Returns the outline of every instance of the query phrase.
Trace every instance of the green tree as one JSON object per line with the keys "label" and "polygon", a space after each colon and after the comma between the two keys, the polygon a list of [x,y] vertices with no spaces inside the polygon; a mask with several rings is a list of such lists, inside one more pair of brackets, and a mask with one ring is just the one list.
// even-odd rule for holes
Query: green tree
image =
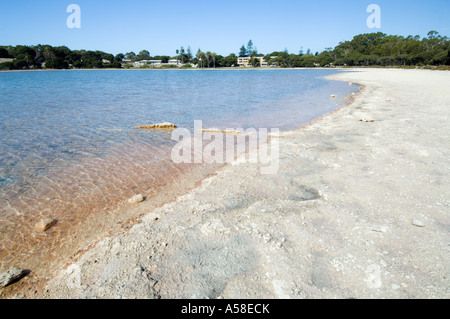
{"label": "green tree", "polygon": [[239,56],[241,57],[245,57],[249,56],[247,54],[247,50],[245,46],[243,44],[241,48],[240,47]]}
{"label": "green tree", "polygon": [[259,67],[261,66],[260,61],[260,59],[258,57],[254,56],[252,56],[249,61],[249,64],[251,64],[253,68],[254,67]]}
{"label": "green tree", "polygon": [[14,48],[13,47],[12,54],[14,58],[16,58],[20,55],[27,55],[33,58],[36,56],[36,52],[35,51],[32,47],[20,45],[19,45]]}
{"label": "green tree", "polygon": [[59,57],[56,57],[46,62],[45,67],[51,69],[65,69],[69,68],[69,64],[63,58]]}
{"label": "green tree", "polygon": [[118,69],[122,68],[122,64],[118,61],[115,61],[115,59],[112,63],[104,65],[104,67],[111,68],[116,68]]}
{"label": "green tree", "polygon": [[433,31],[429,31],[427,35],[429,40],[432,40],[436,38],[439,34],[439,32],[432,30]]}
{"label": "green tree", "polygon": [[205,54],[205,57],[207,61],[207,68],[210,68],[210,62],[212,59],[212,53],[209,51],[208,50]]}
{"label": "green tree", "polygon": [[161,60],[162,63],[168,63],[168,62],[170,58],[170,56],[154,56],[153,59],[156,60]]}
{"label": "green tree", "polygon": [[29,66],[26,60],[22,59],[17,59],[17,58],[13,61],[14,69],[19,69],[17,70],[23,69],[27,69]]}
{"label": "green tree", "polygon": [[98,51],[87,51],[82,54],[82,61],[83,61],[86,68],[102,68],[103,66],[101,53]]}
{"label": "green tree", "polygon": [[5,63],[0,63],[0,70],[12,70],[16,67],[14,67],[14,63],[12,62],[3,62]]}
{"label": "green tree", "polygon": [[231,53],[231,54],[224,58],[223,58],[222,62],[222,66],[225,67],[231,67],[236,65],[237,61],[237,56],[233,53]]}
{"label": "green tree", "polygon": [[38,58],[41,63],[51,59],[55,57],[52,46],[48,45],[40,45],[40,44],[36,46],[35,51],[37,52]]}
{"label": "green tree", "polygon": [[199,49],[198,50],[198,51],[196,55],[196,56],[198,63],[201,67],[202,68],[204,67],[204,63],[206,59],[206,54]]}
{"label": "green tree", "polygon": [[78,60],[74,62],[73,65],[74,68],[80,69],[84,67],[84,63],[80,60]]}
{"label": "green tree", "polygon": [[129,52],[125,54],[125,58],[130,59],[131,59],[132,62],[135,62],[136,60],[136,54],[132,51],[130,52]]}
{"label": "green tree", "polygon": [[60,46],[58,47],[54,47],[52,48],[53,54],[53,56],[59,57],[63,59],[67,59],[66,58],[71,52],[71,51],[68,47],[64,46]]}
{"label": "green tree", "polygon": [[185,51],[183,45],[180,49],[181,59],[181,63],[184,64],[184,57]]}
{"label": "green tree", "polygon": [[8,51],[6,49],[2,48],[0,48],[0,58],[11,58],[11,56],[10,56]]}
{"label": "green tree", "polygon": [[211,56],[211,58],[213,61],[213,67],[216,68],[216,66],[217,54],[214,52],[212,52],[210,56]]}
{"label": "green tree", "polygon": [[192,47],[188,46],[187,53],[186,52],[187,58],[187,62],[191,62],[192,58],[193,58],[191,50],[191,48]]}
{"label": "green tree", "polygon": [[253,46],[253,41],[250,39],[247,45],[246,52],[247,56],[252,56],[254,51]]}
{"label": "green tree", "polygon": [[137,60],[148,60],[152,57],[150,57],[150,52],[146,50],[141,50],[143,51],[140,51],[138,55],[136,57]]}
{"label": "green tree", "polygon": [[118,53],[120,54],[117,54],[114,58],[115,61],[122,62],[125,57],[126,56],[122,53]]}
{"label": "green tree", "polygon": [[65,59],[69,64],[73,64],[76,61],[80,61],[82,59],[82,55],[78,52],[72,51],[67,55]]}

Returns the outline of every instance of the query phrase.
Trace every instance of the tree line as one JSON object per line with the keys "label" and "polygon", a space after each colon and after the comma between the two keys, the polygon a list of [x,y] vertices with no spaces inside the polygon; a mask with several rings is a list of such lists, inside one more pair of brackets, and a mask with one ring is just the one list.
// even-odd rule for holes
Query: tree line
{"label": "tree line", "polygon": [[121,68],[121,62],[116,59],[114,55],[100,51],[72,50],[65,46],[52,47],[51,45],[39,45],[33,46],[27,46],[21,45],[15,46],[0,46],[0,58],[7,59],[15,59],[12,61],[0,63],[0,69],[40,69],[44,67],[52,69],[85,68]]}
{"label": "tree line", "polygon": [[265,60],[271,65],[274,64],[281,67],[300,67],[353,66],[424,66],[429,65],[433,66],[450,65],[450,40],[448,37],[439,35],[437,31],[430,31],[427,36],[421,39],[419,36],[411,36],[405,37],[401,36],[389,35],[380,32],[374,33],[357,35],[350,41],[341,42],[334,48],[327,48],[320,53],[312,54],[309,48],[305,55],[301,49],[299,54],[289,54],[287,50],[280,52],[274,52],[265,56]]}
{"label": "tree line", "polygon": [[357,35],[352,40],[339,43],[335,48],[327,48],[321,52],[312,53],[309,48],[305,54],[302,49],[298,53],[289,53],[287,49],[280,51],[276,51],[266,55],[259,53],[251,40],[240,48],[237,55],[233,52],[227,56],[223,56],[210,51],[203,51],[199,48],[196,54],[192,54],[190,46],[185,51],[184,47],[175,50],[176,55],[151,56],[149,51],[143,50],[137,54],[133,52],[114,54],[99,51],[71,50],[65,46],[53,47],[49,45],[23,46],[0,46],[0,59],[10,59],[0,64],[0,69],[6,70],[35,69],[47,68],[51,69],[86,68],[121,68],[131,62],[146,60],[159,60],[163,63],[167,63],[171,59],[176,59],[182,64],[188,65],[193,64],[201,68],[232,67],[237,65],[237,57],[241,56],[250,57],[250,64],[258,68],[257,57],[264,57],[269,66],[285,67],[372,66],[401,66],[450,65],[450,38],[442,36],[436,31],[430,31],[426,37],[388,35],[381,32]]}

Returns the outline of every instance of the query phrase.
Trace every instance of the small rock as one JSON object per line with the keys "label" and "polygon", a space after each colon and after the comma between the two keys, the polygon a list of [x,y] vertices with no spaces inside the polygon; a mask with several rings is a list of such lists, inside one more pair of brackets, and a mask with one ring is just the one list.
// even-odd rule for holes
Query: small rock
{"label": "small rock", "polygon": [[331,98],[337,98],[337,95],[330,95]]}
{"label": "small rock", "polygon": [[136,204],[144,201],[144,197],[140,194],[139,194],[137,195],[136,195],[129,199],[128,202],[131,204]]}
{"label": "small rock", "polygon": [[388,227],[386,226],[374,226],[372,230],[372,231],[382,233],[386,233],[388,231]]}
{"label": "small rock", "polygon": [[12,267],[7,271],[1,274],[0,275],[0,287],[5,287],[18,280],[22,278],[22,277],[26,275],[26,271],[25,270],[18,267]]}
{"label": "small rock", "polygon": [[371,123],[375,122],[375,120],[371,119],[361,119],[360,121],[362,122]]}
{"label": "small rock", "polygon": [[55,225],[57,221],[55,219],[49,218],[48,218],[40,220],[35,226],[35,229],[39,231],[44,232],[54,225]]}
{"label": "small rock", "polygon": [[425,224],[420,220],[413,220],[412,224],[415,226],[420,227],[425,227]]}
{"label": "small rock", "polygon": [[270,234],[266,234],[262,237],[265,244],[268,244],[272,239],[272,238]]}
{"label": "small rock", "polygon": [[286,241],[285,237],[284,239],[283,237],[277,244],[277,246],[281,248]]}

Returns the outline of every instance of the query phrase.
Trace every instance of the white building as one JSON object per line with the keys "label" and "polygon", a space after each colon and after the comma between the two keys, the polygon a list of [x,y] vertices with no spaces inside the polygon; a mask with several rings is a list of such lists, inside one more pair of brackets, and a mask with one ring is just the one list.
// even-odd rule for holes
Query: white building
{"label": "white building", "polygon": [[148,64],[155,67],[158,67],[162,65],[162,60],[148,60]]}
{"label": "white building", "polygon": [[175,65],[179,66],[177,65],[182,65],[181,61],[177,59],[170,59],[168,62],[169,65]]}
{"label": "white building", "polygon": [[146,65],[154,67],[158,67],[162,65],[162,60],[141,60],[133,63],[133,66],[136,68],[138,68]]}

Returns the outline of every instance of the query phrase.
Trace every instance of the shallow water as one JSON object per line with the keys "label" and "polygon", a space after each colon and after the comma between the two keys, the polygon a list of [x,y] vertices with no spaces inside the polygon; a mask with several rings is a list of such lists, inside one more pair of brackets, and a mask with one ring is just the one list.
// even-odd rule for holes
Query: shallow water
{"label": "shallow water", "polygon": [[[294,129],[338,108],[337,102],[350,93],[358,91],[359,87],[341,82],[324,80],[325,76],[338,72],[333,70],[95,70],[83,71],[23,72],[0,72],[0,268],[19,264],[23,267],[40,267],[42,257],[50,258],[58,249],[64,249],[65,238],[86,219],[100,211],[109,212],[121,201],[139,192],[155,193],[192,170],[191,166],[175,165],[170,158],[170,150],[177,143],[171,140],[170,131],[136,131],[135,126],[169,121],[192,131],[195,120],[202,120],[204,127],[231,128],[279,128],[283,130]],[[44,240],[33,231],[34,224],[43,217],[57,218],[58,222]],[[337,94],[340,99],[330,99],[330,94]],[[204,174],[210,173],[210,169],[205,169]]]}

